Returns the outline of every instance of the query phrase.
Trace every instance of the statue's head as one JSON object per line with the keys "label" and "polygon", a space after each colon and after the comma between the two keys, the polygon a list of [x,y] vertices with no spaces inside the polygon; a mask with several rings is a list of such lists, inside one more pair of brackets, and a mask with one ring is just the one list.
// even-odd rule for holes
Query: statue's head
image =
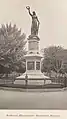
{"label": "statue's head", "polygon": [[33,15],[36,15],[35,11],[33,11]]}

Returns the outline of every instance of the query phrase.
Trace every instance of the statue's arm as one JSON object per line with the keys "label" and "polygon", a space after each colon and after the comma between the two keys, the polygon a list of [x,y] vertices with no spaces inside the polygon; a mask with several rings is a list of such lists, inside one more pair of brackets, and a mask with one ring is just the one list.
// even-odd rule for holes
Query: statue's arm
{"label": "statue's arm", "polygon": [[30,9],[28,10],[30,15],[31,17],[32,15],[30,11]]}
{"label": "statue's arm", "polygon": [[30,11],[30,7],[28,6],[26,7],[28,11],[30,16],[33,16]]}

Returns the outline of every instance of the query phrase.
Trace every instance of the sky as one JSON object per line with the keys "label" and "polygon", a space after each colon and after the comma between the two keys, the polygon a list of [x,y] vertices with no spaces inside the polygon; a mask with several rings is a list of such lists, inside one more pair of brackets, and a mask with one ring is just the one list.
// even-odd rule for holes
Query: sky
{"label": "sky", "polygon": [[26,35],[28,37],[29,34],[30,36],[31,22],[31,17],[30,17],[26,8],[26,6],[30,6],[31,8],[31,12],[34,11],[36,11],[36,13],[40,22],[39,36],[40,38],[40,47],[41,49],[52,45],[63,46],[61,47],[67,48],[67,0],[0,0],[0,24],[10,23],[11,22],[12,24],[16,24],[19,29],[20,27],[22,30]]}

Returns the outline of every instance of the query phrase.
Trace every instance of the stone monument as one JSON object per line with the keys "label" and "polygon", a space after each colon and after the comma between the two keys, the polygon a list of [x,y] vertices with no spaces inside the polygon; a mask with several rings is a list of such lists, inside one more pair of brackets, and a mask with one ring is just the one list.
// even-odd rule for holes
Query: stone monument
{"label": "stone monument", "polygon": [[16,78],[15,82],[13,83],[17,84],[21,84],[25,82],[24,81],[27,74],[28,80],[28,84],[32,84],[30,83],[35,84],[39,84],[37,85],[41,84],[44,84],[44,80],[50,77],[44,76],[44,75],[41,71],[41,59],[42,57],[39,51],[39,46],[40,38],[38,36],[38,32],[40,23],[37,16],[36,15],[35,11],[34,10],[32,14],[30,11],[30,7],[28,6],[25,8],[29,11],[28,12],[32,19],[31,32],[31,33],[28,38],[27,40],[28,42],[28,51],[26,55],[24,56],[26,61],[26,72],[20,76]]}

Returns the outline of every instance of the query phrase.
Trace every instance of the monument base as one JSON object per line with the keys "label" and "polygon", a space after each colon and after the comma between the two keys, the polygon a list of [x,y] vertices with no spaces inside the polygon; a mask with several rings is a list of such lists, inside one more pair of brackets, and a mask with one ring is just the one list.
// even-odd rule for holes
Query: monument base
{"label": "monument base", "polygon": [[28,83],[26,84],[31,85],[44,85],[44,84],[47,78],[48,79],[50,78],[46,76],[45,77],[43,73],[39,72],[29,71],[31,72],[27,72],[26,74],[26,72],[20,76],[16,78],[15,82],[14,83],[14,84],[18,84],[25,85],[25,77],[27,73],[28,79]]}

